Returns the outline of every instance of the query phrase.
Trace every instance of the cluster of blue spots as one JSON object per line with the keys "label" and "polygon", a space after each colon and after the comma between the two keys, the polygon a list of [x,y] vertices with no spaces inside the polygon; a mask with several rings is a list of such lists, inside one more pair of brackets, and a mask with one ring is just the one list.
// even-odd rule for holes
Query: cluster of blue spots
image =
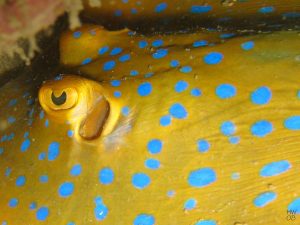
{"label": "cluster of blue spots", "polygon": [[43,207],[39,208],[36,212],[36,218],[41,221],[45,221],[47,218],[49,214],[49,210],[48,207]]}
{"label": "cluster of blue spots", "polygon": [[156,52],[153,53],[152,56],[154,59],[160,59],[165,57],[168,53],[168,49],[157,49]]}
{"label": "cluster of blue spots", "polygon": [[155,219],[152,215],[146,214],[139,214],[135,219],[133,224],[136,225],[154,225],[155,223]]}
{"label": "cluster of blue spots", "polygon": [[234,97],[236,94],[236,89],[233,85],[229,84],[223,84],[219,85],[216,89],[216,95],[221,99],[226,99]]}
{"label": "cluster of blue spots", "polygon": [[114,97],[119,98],[120,98],[122,94],[121,93],[120,91],[114,91]]}
{"label": "cluster of blue spots", "polygon": [[288,206],[288,210],[291,211],[296,212],[298,215],[300,212],[300,198],[297,198],[293,200]]}
{"label": "cluster of blue spots", "polygon": [[148,151],[152,154],[156,154],[161,152],[163,144],[161,140],[157,139],[153,139],[149,141],[147,145],[147,147]]}
{"label": "cluster of blue spots", "polygon": [[107,207],[103,202],[101,197],[96,197],[95,200],[95,204],[96,206],[94,210],[94,214],[97,220],[101,221],[105,219],[107,216],[109,211]]}
{"label": "cluster of blue spots", "polygon": [[22,143],[20,148],[21,152],[23,152],[27,151],[30,146],[31,143],[29,139],[25,139]]}
{"label": "cluster of blue spots", "polygon": [[71,182],[65,182],[61,184],[58,191],[60,196],[65,198],[70,196],[73,193],[74,189],[74,184]]}
{"label": "cluster of blue spots", "polygon": [[125,62],[129,60],[130,60],[130,54],[127,54],[120,56],[119,59],[120,62]]}
{"label": "cluster of blue spots", "polygon": [[201,168],[190,172],[189,176],[188,177],[188,182],[190,186],[199,188],[207,186],[216,181],[216,174],[214,170],[210,168]]}
{"label": "cluster of blue spots", "polygon": [[121,85],[121,81],[119,80],[112,80],[111,83],[112,86],[115,87],[119,87]]}
{"label": "cluster of blue spots", "polygon": [[18,204],[18,200],[19,199],[14,198],[10,199],[9,204],[10,207],[16,207]]}
{"label": "cluster of blue spots", "polygon": [[191,93],[192,96],[197,97],[201,96],[201,94],[202,94],[200,89],[196,88],[193,88],[195,89],[192,89],[190,93]]}
{"label": "cluster of blue spots", "polygon": [[198,221],[195,225],[217,225],[216,221],[212,220],[200,220],[202,221]]}
{"label": "cluster of blue spots", "polygon": [[143,40],[139,41],[139,42],[138,46],[139,44],[139,48],[143,48],[147,47],[148,43],[146,42],[148,41]]}
{"label": "cluster of blue spots", "polygon": [[291,164],[286,160],[280,160],[282,161],[272,162],[264,166],[260,171],[260,176],[265,177],[269,177],[279,175],[287,171],[291,168]]}
{"label": "cluster of blue spots", "polygon": [[272,95],[271,90],[267,87],[260,87],[251,93],[251,100],[254,104],[263,105],[269,103],[270,99],[271,101]]}
{"label": "cluster of blue spots", "polygon": [[68,137],[71,137],[69,138],[73,137],[74,133],[74,131],[72,130],[68,130],[67,133]]}
{"label": "cluster of blue spots", "polygon": [[123,49],[119,47],[116,47],[112,49],[110,53],[111,56],[117,55],[121,53],[123,50]]}
{"label": "cluster of blue spots", "polygon": [[145,166],[150,169],[154,169],[154,170],[159,168],[160,166],[160,162],[158,160],[150,158],[151,159],[147,159],[145,162]]}
{"label": "cluster of blue spots", "polygon": [[270,122],[265,120],[261,120],[254,123],[251,127],[251,133],[255,136],[260,137],[264,137],[269,134],[273,131],[273,126]]}
{"label": "cluster of blue spots", "polygon": [[53,161],[58,157],[60,152],[59,147],[60,149],[60,144],[57,142],[54,142],[50,143],[50,144],[48,148],[48,159],[49,161]]}
{"label": "cluster of blue spots", "polygon": [[106,71],[112,70],[116,65],[116,62],[113,60],[109,61],[108,61],[103,64],[103,70]]}
{"label": "cluster of blue spots", "polygon": [[163,40],[156,40],[152,42],[152,46],[156,48],[161,47],[163,44]]}
{"label": "cluster of blue spots", "polygon": [[248,51],[254,48],[254,44],[255,45],[253,41],[249,41],[245,42],[241,44],[241,48],[246,51]]}
{"label": "cluster of blue spots", "polygon": [[121,112],[123,116],[128,116],[130,112],[130,108],[128,106],[124,106],[123,108],[122,106]]}
{"label": "cluster of blue spots", "polygon": [[135,188],[139,189],[143,189],[147,187],[150,183],[151,182],[150,178],[147,174],[143,173],[135,173],[132,177],[132,183]]}
{"label": "cluster of blue spots", "polygon": [[73,37],[76,38],[80,38],[80,37],[82,33],[80,31],[77,31],[73,32]]}
{"label": "cluster of blue spots", "polygon": [[184,66],[180,68],[180,72],[185,73],[190,73],[192,70],[193,69],[189,66]]}
{"label": "cluster of blue spots", "polygon": [[9,117],[8,117],[7,121],[8,119],[8,123],[12,124],[13,123],[17,120],[12,116],[11,116]]}
{"label": "cluster of blue spots", "polygon": [[206,140],[202,139],[198,141],[198,144],[197,142],[199,152],[207,152],[210,148],[210,143]]}
{"label": "cluster of blue spots", "polygon": [[135,70],[131,70],[130,73],[131,76],[136,76],[140,73],[139,72]]}
{"label": "cluster of blue spots", "polygon": [[257,207],[263,207],[275,200],[277,196],[278,195],[274,192],[268,191],[270,192],[265,192],[260,194],[253,200],[253,204]]}
{"label": "cluster of blue spots", "polygon": [[188,83],[186,81],[180,80],[182,81],[178,81],[175,85],[175,91],[179,93],[185,91],[188,87]]}
{"label": "cluster of blue spots", "polygon": [[193,43],[193,47],[197,48],[198,47],[203,47],[208,45],[208,42],[205,40],[198,40],[200,41],[196,41]]}
{"label": "cluster of blue spots", "polygon": [[71,168],[70,174],[73,176],[79,176],[81,174],[82,170],[82,166],[79,164],[75,165]]}
{"label": "cluster of blue spots", "polygon": [[198,14],[206,13],[212,10],[212,7],[208,5],[193,5],[190,10],[191,13]]}
{"label": "cluster of blue spots", "polygon": [[174,118],[179,119],[184,119],[186,118],[188,113],[187,112],[183,105],[179,103],[175,103],[170,107],[169,112]]}
{"label": "cluster of blue spots", "polygon": [[33,210],[37,208],[37,203],[35,202],[31,202],[29,206],[29,209]]}
{"label": "cluster of blue spots", "polygon": [[108,52],[109,48],[108,46],[105,46],[103,47],[98,50],[98,54],[101,55],[106,54],[104,53]]}
{"label": "cluster of blue spots", "polygon": [[271,13],[275,10],[273,6],[265,6],[267,7],[263,7],[258,10],[258,12],[265,14]]}
{"label": "cluster of blue spots", "polygon": [[48,176],[46,175],[41,175],[39,179],[41,183],[47,183],[48,181]]}
{"label": "cluster of blue spots", "polygon": [[16,182],[16,186],[20,187],[25,185],[26,181],[26,177],[24,175],[20,175],[22,176],[17,177]]}
{"label": "cluster of blue spots", "polygon": [[167,126],[171,124],[171,118],[173,118],[169,115],[164,115],[166,116],[162,116],[160,119],[160,121],[159,121],[161,126]]}
{"label": "cluster of blue spots", "polygon": [[151,83],[147,82],[143,82],[145,83],[140,84],[137,91],[139,92],[137,93],[141,96],[149,96],[147,95],[151,94],[152,90],[152,86]]}
{"label": "cluster of blue spots", "polygon": [[184,204],[184,209],[187,210],[191,210],[195,208],[197,204],[197,201],[194,199],[188,199]]}
{"label": "cluster of blue spots", "polygon": [[100,182],[105,185],[111,184],[113,182],[114,178],[114,173],[112,169],[107,167],[102,169],[99,172],[99,177],[98,177]]}
{"label": "cluster of blue spots", "polygon": [[236,127],[233,122],[229,121],[226,121],[222,123],[220,129],[222,133],[223,134],[227,136],[233,135],[236,131]]}
{"label": "cluster of blue spots", "polygon": [[164,11],[167,7],[167,3],[164,2],[159,4],[155,7],[155,12],[158,13],[160,13]]}
{"label": "cluster of blue spots", "polygon": [[81,64],[81,65],[85,65],[91,62],[92,60],[92,58],[87,58],[83,60]]}
{"label": "cluster of blue spots", "polygon": [[178,60],[171,60],[170,65],[172,67],[178,67],[180,64]]}
{"label": "cluster of blue spots", "polygon": [[284,121],[284,127],[290,130],[300,130],[300,116],[292,116],[288,118]]}
{"label": "cluster of blue spots", "polygon": [[209,65],[213,65],[217,64],[221,62],[223,58],[223,54],[222,54],[218,52],[212,52],[210,53],[206,55],[205,55],[203,59],[205,63]]}

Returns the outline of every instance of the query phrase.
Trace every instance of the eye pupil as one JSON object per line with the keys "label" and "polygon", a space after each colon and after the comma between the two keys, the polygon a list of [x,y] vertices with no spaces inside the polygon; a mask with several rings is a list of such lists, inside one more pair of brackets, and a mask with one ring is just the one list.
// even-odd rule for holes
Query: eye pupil
{"label": "eye pupil", "polygon": [[67,96],[64,90],[61,95],[57,97],[55,96],[53,92],[52,91],[51,98],[51,99],[54,104],[59,106],[60,105],[64,104],[66,102]]}

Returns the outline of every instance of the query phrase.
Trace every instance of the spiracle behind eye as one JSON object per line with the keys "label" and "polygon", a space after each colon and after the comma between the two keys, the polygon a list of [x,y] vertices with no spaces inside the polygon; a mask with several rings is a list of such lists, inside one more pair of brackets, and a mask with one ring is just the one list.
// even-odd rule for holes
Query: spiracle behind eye
{"label": "spiracle behind eye", "polygon": [[54,94],[54,92],[52,92],[51,97],[51,99],[54,104],[59,106],[64,104],[66,102],[67,98],[66,92],[64,90],[61,95],[58,97],[57,98]]}

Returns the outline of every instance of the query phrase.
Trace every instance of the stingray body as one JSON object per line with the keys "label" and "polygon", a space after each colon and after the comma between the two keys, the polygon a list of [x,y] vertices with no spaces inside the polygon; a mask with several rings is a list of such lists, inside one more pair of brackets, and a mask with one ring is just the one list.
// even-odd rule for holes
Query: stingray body
{"label": "stingray body", "polygon": [[[300,116],[299,81],[299,37],[297,32],[283,32],[225,39],[218,33],[203,33],[145,37],[126,31],[117,33],[109,32],[97,27],[88,25],[72,33],[66,33],[61,40],[67,45],[61,45],[61,60],[67,70],[83,74],[90,79],[69,75],[62,75],[43,84],[38,95],[42,109],[36,104],[28,106],[30,122],[21,120],[11,104],[26,109],[27,101],[17,101],[7,89],[3,89],[1,117],[13,122],[3,130],[0,160],[1,182],[0,219],[3,224],[40,224],[94,224],[175,225],[190,224],[194,225],[263,224],[291,224],[287,217],[287,209],[300,214],[299,149]],[[84,136],[81,127],[92,133],[96,130],[96,135]],[[96,31],[104,33],[108,36],[106,43]],[[99,98],[107,103],[98,108]],[[24,90],[17,90],[20,100]],[[95,90],[96,95],[89,95],[90,90]],[[10,132],[14,132],[13,138],[7,138]],[[15,114],[16,120],[8,119]]]}

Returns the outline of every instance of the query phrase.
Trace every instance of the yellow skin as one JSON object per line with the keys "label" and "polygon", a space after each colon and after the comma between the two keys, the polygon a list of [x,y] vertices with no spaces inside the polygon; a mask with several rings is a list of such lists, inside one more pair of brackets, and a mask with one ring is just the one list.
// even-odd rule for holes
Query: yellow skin
{"label": "yellow skin", "polygon": [[[222,41],[217,33],[190,34],[155,37],[129,36],[121,33],[108,32],[109,40],[130,38],[130,42],[120,41],[109,46],[123,48],[122,54],[112,56],[108,54],[91,56],[92,62],[85,65],[80,64],[88,55],[81,56],[83,49],[98,51],[100,40],[95,38],[81,44],[74,38],[69,37],[68,46],[61,46],[62,61],[67,69],[91,78],[86,79],[70,75],[43,84],[39,93],[40,103],[46,115],[40,120],[37,114],[30,129],[21,119],[4,132],[15,131],[16,135],[13,142],[3,142],[4,153],[0,156],[0,171],[4,174],[7,167],[12,167],[12,175],[1,177],[0,221],[5,221],[9,224],[22,224],[25,217],[28,224],[41,224],[37,219],[37,210],[28,210],[29,203],[36,200],[38,208],[45,206],[50,210],[44,224],[66,224],[71,221],[77,224],[133,224],[139,214],[153,215],[156,225],[172,225],[193,224],[205,220],[214,220],[217,225],[240,224],[256,225],[261,224],[292,224],[286,219],[288,206],[300,196],[299,175],[299,145],[297,139],[300,130],[290,130],[285,124],[286,119],[299,113],[298,107],[300,103],[297,94],[299,87],[299,36],[295,31],[236,38]],[[87,119],[89,110],[97,107],[97,98],[88,94],[92,89],[106,100],[110,106],[109,116],[115,113],[118,122],[109,123],[109,118],[104,120],[103,131],[91,140],[80,137],[80,124]],[[190,173],[200,168],[211,168],[216,174],[216,180],[199,188],[191,184]],[[262,176],[261,171],[268,163],[288,160],[291,168],[273,176]],[[168,49],[168,54],[159,59],[153,57],[156,47],[139,48],[137,42],[142,39],[150,43],[161,38],[164,42],[160,49]],[[255,104],[251,97],[256,88],[267,86],[273,95],[267,104]],[[263,136],[254,135],[251,128],[259,119],[271,122],[273,130]],[[60,144],[58,157],[54,160],[38,160],[40,153],[46,152],[53,140]],[[100,222],[95,215],[95,200],[99,195],[108,210],[107,216]],[[253,204],[258,195],[268,191],[276,193],[275,199],[260,207]],[[114,173],[113,182],[104,185],[99,178],[99,170],[110,167]],[[235,87],[235,96],[223,99],[217,89],[222,84],[229,84]],[[145,188],[137,187],[132,180],[136,173],[146,174],[151,180]],[[73,182],[74,190],[70,196],[62,198],[59,188],[64,182]],[[66,105],[60,104],[65,109],[57,109],[50,95],[59,98],[64,90],[67,94]],[[224,121],[230,121],[235,125],[234,134],[226,136],[221,128]],[[20,152],[25,129],[30,131],[29,137],[31,144],[26,151]],[[159,160],[161,166],[155,170],[145,166],[145,161],[151,158]],[[117,67],[108,71],[102,71],[102,64],[115,58]],[[147,146],[152,139],[160,139],[163,145],[160,151]],[[186,111],[182,117],[170,109],[176,103],[180,103]],[[216,45],[203,47],[192,47],[194,42],[204,39]],[[77,176],[70,176],[70,169],[77,164],[82,165],[82,173]],[[210,149],[201,152],[197,142],[204,139],[210,143]],[[27,179],[25,186],[15,186],[18,175],[26,175]],[[123,62],[116,61],[128,49],[132,59]],[[197,201],[195,208],[189,210],[185,204],[191,198]],[[16,113],[10,108],[1,112],[1,119]],[[9,207],[8,203],[12,197],[19,199],[18,207]],[[48,174],[49,180],[46,184],[38,181],[41,174]],[[160,121],[167,114],[171,120],[169,125],[163,126]],[[223,58],[218,61],[218,57],[206,58],[212,52],[222,53]],[[250,41],[254,41],[254,48],[245,50],[241,47]],[[181,66],[171,67],[170,60],[178,60]],[[111,79],[120,79],[121,85],[111,85]],[[130,75],[130,70],[136,70],[140,73],[134,77]],[[87,27],[83,27],[81,38],[85,39]],[[183,89],[178,81],[184,81],[189,85]],[[196,88],[202,91],[200,96],[191,91]],[[185,72],[184,66],[190,66],[193,71]],[[75,133],[71,138],[67,134],[70,129]],[[151,77],[143,77],[148,72],[154,72]],[[142,85],[151,84],[151,91]],[[106,126],[113,128],[105,134]],[[235,137],[239,138],[237,142],[231,140]],[[66,33],[63,39],[72,34]],[[50,124],[45,127],[46,119]]]}

